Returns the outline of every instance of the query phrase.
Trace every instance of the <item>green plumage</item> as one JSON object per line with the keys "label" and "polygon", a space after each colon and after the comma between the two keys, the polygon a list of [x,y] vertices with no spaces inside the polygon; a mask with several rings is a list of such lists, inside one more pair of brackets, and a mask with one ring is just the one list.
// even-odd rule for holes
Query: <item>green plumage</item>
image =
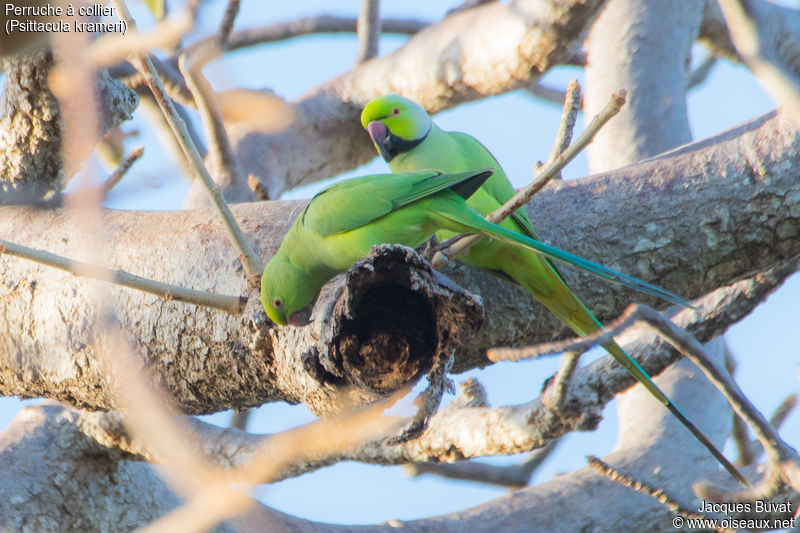
{"label": "green plumage", "polygon": [[[379,152],[388,163],[392,171],[399,173],[423,169],[434,169],[443,172],[463,172],[471,169],[494,168],[494,174],[467,200],[467,204],[482,214],[489,214],[510,199],[516,192],[499,164],[489,151],[474,138],[463,133],[443,131],[434,124],[426,112],[416,103],[396,95],[386,95],[370,102],[362,112],[361,121]],[[578,335],[585,336],[601,329],[602,325],[570,289],[547,257],[509,244],[505,241],[483,239],[460,258],[464,262],[490,271],[521,286],[543,304]],[[632,374],[634,378],[673,413],[710,451],[715,457],[737,480],[746,485],[747,481],[738,471],[686,417],[653,382],[643,369],[616,342],[611,341],[603,347]],[[506,229],[536,239],[535,233],[526,212],[521,208],[500,224]],[[435,234],[441,242],[455,235],[452,231],[441,230]],[[657,293],[662,298],[687,305],[685,301],[678,299],[672,300]],[[628,286],[627,280],[611,279]],[[656,294],[640,287],[635,287],[645,293]]]}

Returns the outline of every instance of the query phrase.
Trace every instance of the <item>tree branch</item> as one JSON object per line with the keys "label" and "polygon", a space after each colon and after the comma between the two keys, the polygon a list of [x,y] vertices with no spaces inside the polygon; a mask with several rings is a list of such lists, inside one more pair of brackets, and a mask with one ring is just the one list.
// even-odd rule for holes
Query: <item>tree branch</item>
{"label": "tree branch", "polygon": [[[785,120],[768,116],[727,133],[609,174],[550,185],[533,198],[529,212],[540,237],[546,242],[693,298],[738,279],[785,263],[786,258],[800,256],[800,187],[793,169],[800,167],[796,136]],[[327,353],[309,338],[311,328],[268,330],[258,297],[252,296],[245,313],[237,317],[160,301],[132,291],[111,288],[112,300],[129,338],[136,339],[141,360],[187,412],[207,412],[229,408],[242,409],[268,401],[308,402],[315,410],[324,410],[325,400],[319,401],[318,382],[298,364],[307,350]],[[87,302],[87,282],[29,263],[0,257],[0,295],[4,303],[0,324],[8,334],[0,338],[0,368],[3,394],[40,395],[61,398],[79,405],[108,406],[104,382],[91,365],[102,347],[93,346],[91,325],[97,319]],[[112,260],[108,266],[174,284],[225,294],[243,294],[245,289],[234,250],[230,249],[219,223],[208,210],[167,213],[106,211],[102,220],[108,236],[103,250]],[[532,344],[567,335],[566,329],[521,290],[463,265],[451,264],[444,269],[458,284],[484,299],[485,325],[469,344],[457,350],[454,368],[459,371],[488,363],[484,352],[488,347]],[[75,256],[71,248],[72,232],[86,231],[81,222],[58,210],[43,212],[28,208],[0,209],[0,233],[59,255]],[[268,202],[234,207],[245,233],[266,260],[273,254],[304,202]],[[631,301],[628,291],[595,283],[593,279],[564,270],[569,284],[603,322],[617,316]],[[755,291],[752,301],[725,316],[718,316],[693,332],[702,342],[737,320],[766,292]],[[763,277],[763,287],[776,287],[789,272]],[[744,240],[738,229],[743,227],[751,228]],[[30,382],[31,371],[41,379]]]}
{"label": "tree branch", "polygon": [[[376,58],[320,86],[292,104],[295,122],[280,133],[264,133],[252,125],[232,125],[229,134],[244,175],[254,174],[274,197],[293,187],[323,179],[353,168],[375,157],[374,149],[359,123],[360,108],[373,98],[386,93],[400,93],[415,100],[432,113],[463,102],[524,87],[554,66],[566,62],[581,45],[585,31],[602,5],[603,0],[573,0],[566,2],[540,2],[536,0],[517,0],[507,3],[491,3],[448,16],[439,23],[416,34],[401,48],[388,56]],[[239,183],[229,192],[237,197],[253,198],[246,183]],[[200,198],[199,190],[193,190],[189,205]]]}

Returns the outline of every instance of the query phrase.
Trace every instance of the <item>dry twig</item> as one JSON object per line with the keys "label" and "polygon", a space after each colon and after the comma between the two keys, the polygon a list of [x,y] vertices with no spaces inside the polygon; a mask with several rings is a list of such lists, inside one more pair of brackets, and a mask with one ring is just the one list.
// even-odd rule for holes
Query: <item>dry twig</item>
{"label": "dry twig", "polygon": [[[486,220],[496,223],[502,221],[528,202],[542,188],[592,141],[593,137],[605,123],[618,113],[625,102],[626,93],[623,89],[613,94],[609,102],[603,110],[594,118],[575,142],[540,173],[532,183],[520,191],[500,208],[487,215]],[[464,253],[483,237],[479,235],[471,235],[456,242],[450,246],[448,257],[451,260]],[[434,267],[439,268],[446,262],[439,254],[433,261]]]}
{"label": "dry twig", "polygon": [[358,16],[357,23],[358,50],[355,64],[359,64],[378,55],[378,49],[382,26],[380,16],[380,0],[361,0],[361,9]]}
{"label": "dry twig", "polygon": [[[177,113],[172,103],[167,96],[158,74],[148,56],[141,56],[130,59],[140,73],[145,77],[147,84],[160,106],[162,111],[195,173],[199,178],[208,192],[212,202],[220,216],[232,242],[238,252],[251,286],[257,286],[262,267],[260,260],[238,225],[220,191],[203,164],[202,159],[187,130],[184,122]],[[134,29],[135,24],[123,0],[114,0],[119,13]]]}

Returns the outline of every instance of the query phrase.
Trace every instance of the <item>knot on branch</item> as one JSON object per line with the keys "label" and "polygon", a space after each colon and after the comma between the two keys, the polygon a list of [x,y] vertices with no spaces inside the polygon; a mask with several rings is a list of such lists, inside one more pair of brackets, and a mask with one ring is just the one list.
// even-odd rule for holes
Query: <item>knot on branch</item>
{"label": "knot on branch", "polygon": [[308,387],[307,377],[312,377],[318,385],[311,394],[306,390],[299,399],[305,402],[314,413],[322,415],[339,412],[350,407],[376,401],[429,373],[432,381],[445,379],[443,369],[448,369],[455,348],[473,335],[483,324],[483,310],[480,298],[460,288],[443,275],[434,270],[411,249],[397,245],[383,245],[372,249],[370,256],[355,263],[346,274],[336,277],[323,288],[312,312],[312,324],[302,328],[279,328],[271,331],[273,356],[301,369],[305,377],[297,376]]}
{"label": "knot on branch", "polygon": [[483,323],[482,304],[478,298],[462,289],[434,270],[411,249],[396,245],[374,247],[370,256],[354,264],[337,286],[335,303],[320,316],[329,316],[330,342],[319,353],[319,361],[327,371],[362,389],[381,394],[389,393],[416,379],[434,367],[438,357],[444,354],[450,355],[456,346],[471,336]]}

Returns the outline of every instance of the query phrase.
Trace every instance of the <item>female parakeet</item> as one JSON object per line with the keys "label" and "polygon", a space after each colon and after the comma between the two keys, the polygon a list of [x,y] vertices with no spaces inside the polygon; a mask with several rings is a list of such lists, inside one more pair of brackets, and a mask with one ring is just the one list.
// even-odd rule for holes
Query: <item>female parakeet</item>
{"label": "female parakeet", "polygon": [[[443,172],[463,172],[471,169],[494,168],[494,173],[467,201],[468,205],[485,215],[495,210],[512,197],[516,192],[499,164],[489,151],[472,136],[458,132],[447,132],[440,129],[421,106],[410,100],[397,95],[385,95],[370,102],[363,110],[361,120],[376,148],[393,172],[409,172],[422,169],[433,169]],[[585,336],[601,329],[602,325],[566,284],[560,274],[546,257],[522,248],[511,246],[500,240],[482,239],[460,258],[463,262],[488,270],[502,278],[520,285],[543,304],[578,335]],[[747,485],[747,481],[742,475],[653,382],[640,365],[612,340],[603,347],[632,374],[635,379],[672,412],[740,483]],[[500,224],[505,228],[535,240],[536,236],[527,213],[521,208]],[[435,234],[443,242],[457,233],[442,230]]]}
{"label": "female parakeet", "polygon": [[438,230],[445,229],[461,233],[481,233],[576,266],[598,276],[679,304],[688,305],[685,301],[668,291],[609,269],[489,222],[464,201],[479,188],[492,173],[489,169],[453,174],[425,171],[396,174],[364,176],[336,183],[317,194],[308,204],[284,238],[276,254],[265,267],[261,284],[261,301],[270,319],[278,325],[301,325],[305,323],[304,308],[314,301],[322,286],[335,275],[344,271],[357,260],[368,255],[372,246],[385,243],[395,243],[417,248]]}

